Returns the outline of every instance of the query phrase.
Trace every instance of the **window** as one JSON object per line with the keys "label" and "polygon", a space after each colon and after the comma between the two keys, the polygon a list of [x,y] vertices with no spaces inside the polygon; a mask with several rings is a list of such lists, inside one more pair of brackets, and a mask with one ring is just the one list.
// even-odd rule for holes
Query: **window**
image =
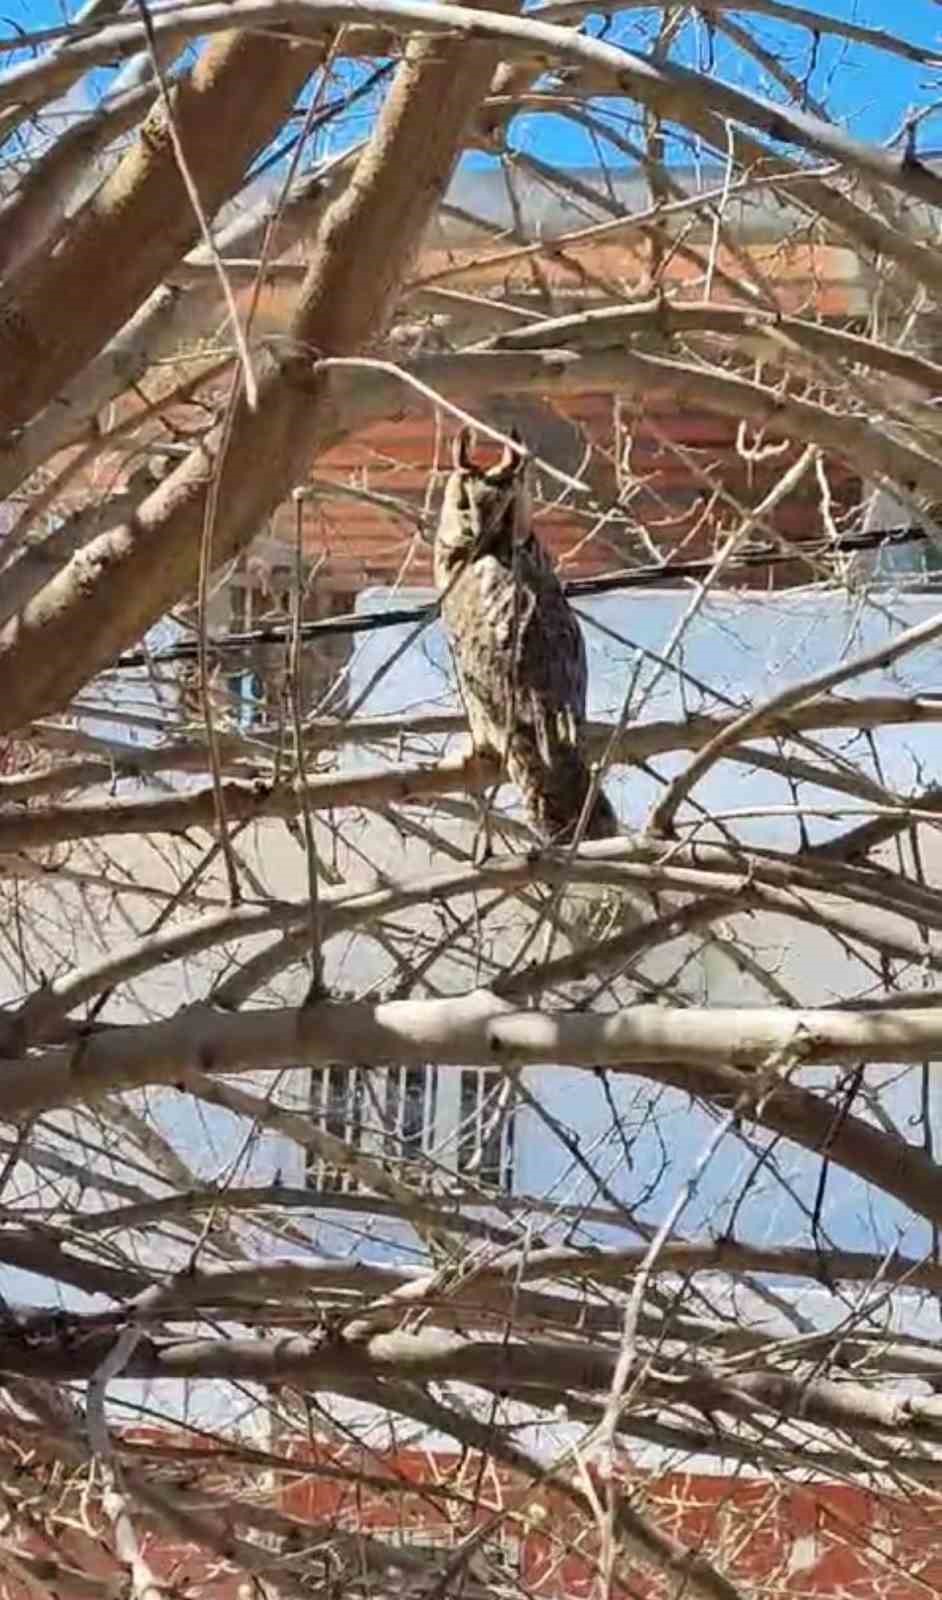
{"label": "window", "polygon": [[387,1155],[393,1160],[406,1161],[418,1159],[430,1149],[433,1141],[436,1116],[437,1086],[437,1072],[434,1068],[413,1067],[390,1069],[386,1072],[384,1134]]}
{"label": "window", "polygon": [[455,1543],[455,1527],[448,1521],[431,1525],[420,1523],[400,1523],[390,1529],[380,1529],[380,1535],[387,1543],[400,1548],[415,1546],[451,1549]]}
{"label": "window", "polygon": [[[365,1122],[366,1096],[365,1071],[361,1068],[329,1066],[311,1075],[311,1110],[315,1124],[356,1152],[362,1148]],[[355,1175],[312,1153],[308,1168],[308,1179],[312,1186],[328,1192],[352,1192],[359,1186]]]}
{"label": "window", "polygon": [[[513,1186],[513,1123],[509,1082],[500,1071],[489,1069],[439,1069],[423,1066],[388,1068],[328,1066],[311,1074],[310,1105],[314,1125],[386,1169],[400,1173],[406,1181],[415,1181],[420,1163],[447,1185],[449,1169],[506,1192]],[[309,1185],[323,1191],[353,1193],[361,1186],[355,1175],[312,1152],[308,1167]]]}
{"label": "window", "polygon": [[[444,1522],[431,1523],[399,1523],[393,1528],[376,1530],[387,1544],[401,1548],[442,1549],[456,1554],[459,1558],[465,1549],[469,1576],[485,1584],[498,1580],[518,1582],[521,1568],[521,1541],[517,1535],[502,1524],[482,1540],[476,1528]],[[451,1564],[444,1560],[443,1564],[446,1568]]]}
{"label": "window", "polygon": [[[437,1072],[423,1067],[386,1069],[329,1066],[311,1075],[311,1112],[316,1125],[351,1148],[388,1165],[418,1160],[432,1149],[436,1118]],[[337,1192],[352,1192],[360,1187],[355,1176],[314,1154],[308,1169],[309,1182],[316,1188]]]}
{"label": "window", "polygon": [[263,720],[265,705],[265,689],[261,678],[257,672],[249,670],[228,675],[226,681],[227,690],[233,701],[233,713],[240,727],[246,730]]}
{"label": "window", "polygon": [[231,632],[246,632],[252,627],[252,594],[243,572],[231,582],[229,590],[229,626]]}
{"label": "window", "polygon": [[460,1120],[458,1134],[458,1170],[503,1190],[511,1189],[513,1170],[513,1115],[509,1107],[510,1083],[501,1072],[493,1069],[466,1068],[461,1071],[460,1094]]}

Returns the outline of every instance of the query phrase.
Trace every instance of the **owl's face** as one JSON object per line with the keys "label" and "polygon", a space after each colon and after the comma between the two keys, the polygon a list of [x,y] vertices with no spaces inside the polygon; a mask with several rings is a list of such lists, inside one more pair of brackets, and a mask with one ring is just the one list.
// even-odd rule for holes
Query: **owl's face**
{"label": "owl's face", "polygon": [[437,540],[444,549],[479,555],[503,543],[526,537],[530,527],[530,498],[528,488],[528,457],[508,450],[494,467],[483,469],[474,462],[469,453],[466,434],[461,434],[456,441],[454,452],[455,467],[446,484]]}

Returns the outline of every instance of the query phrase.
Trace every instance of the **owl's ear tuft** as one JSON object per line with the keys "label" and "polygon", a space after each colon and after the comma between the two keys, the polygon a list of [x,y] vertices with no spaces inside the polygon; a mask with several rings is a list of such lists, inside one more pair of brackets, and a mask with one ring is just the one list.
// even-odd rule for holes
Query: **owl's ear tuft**
{"label": "owl's ear tuft", "polygon": [[462,471],[473,471],[474,464],[472,454],[472,430],[466,426],[460,429],[454,439],[452,447],[452,457],[455,470]]}
{"label": "owl's ear tuft", "polygon": [[493,470],[494,476],[503,476],[511,472],[520,472],[525,466],[529,459],[529,453],[517,425],[513,425],[509,431],[508,437],[519,449],[512,449],[509,444],[505,446],[497,466]]}

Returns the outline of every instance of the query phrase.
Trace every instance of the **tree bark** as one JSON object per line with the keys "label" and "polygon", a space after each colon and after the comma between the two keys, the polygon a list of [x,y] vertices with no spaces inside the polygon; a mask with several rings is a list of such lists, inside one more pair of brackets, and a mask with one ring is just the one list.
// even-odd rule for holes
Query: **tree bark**
{"label": "tree bark", "polygon": [[522,1010],[484,989],[450,1000],[335,1003],[225,1015],[200,1006],[153,1025],[118,1027],[89,1037],[78,1049],[58,1048],[5,1064],[0,1085],[0,1116],[8,1120],[61,1105],[88,1103],[109,1092],[180,1079],[189,1070],[230,1073],[303,1065],[372,1063],[504,1066],[567,1065],[592,1070],[601,1066],[629,1072],[642,1065],[668,1081],[690,1086],[678,1061],[727,1073],[716,1092],[727,1094],[771,1058],[789,1054],[796,1065],[917,1062],[942,1056],[942,1008],[929,1006],[865,1011],[710,1008],[667,1009],[646,1004],[611,1014]]}
{"label": "tree bark", "polygon": [[[85,207],[59,251],[13,275],[0,294],[0,440],[30,420],[115,334],[198,237],[198,224],[184,186],[163,108],[155,107],[128,153]],[[189,77],[172,92],[173,113],[184,152],[205,211],[211,217],[241,181],[248,162],[274,138],[291,104],[324,53],[314,46],[232,31],[208,42]],[[78,305],[75,298],[92,284],[96,290]]]}
{"label": "tree bark", "polygon": [[411,45],[394,81],[375,130],[346,191],[327,213],[290,335],[276,344],[261,385],[257,413],[239,401],[224,459],[217,463],[218,433],[142,504],[134,520],[90,542],[0,635],[0,664],[9,729],[18,727],[38,710],[63,706],[86,679],[144,631],[195,583],[209,478],[219,470],[214,560],[229,558],[250,541],[275,503],[309,471],[311,460],[341,428],[327,373],[314,370],[318,356],[357,353],[388,317],[419,242],[445,191],[471,117],[487,92],[498,61],[498,46],[436,40]]}

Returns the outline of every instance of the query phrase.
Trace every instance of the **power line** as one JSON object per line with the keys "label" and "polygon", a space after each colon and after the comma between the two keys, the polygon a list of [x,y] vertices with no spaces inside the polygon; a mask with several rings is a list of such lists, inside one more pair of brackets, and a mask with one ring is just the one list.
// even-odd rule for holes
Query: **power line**
{"label": "power line", "polygon": [[[926,542],[929,536],[923,527],[911,525],[845,535],[835,542],[802,542],[783,551],[768,543],[747,545],[727,564],[726,573],[773,566],[798,560],[819,561],[841,555]],[[573,579],[562,584],[567,597],[574,600],[601,594],[658,587],[708,576],[716,561],[709,557],[626,569],[598,577]],[[355,635],[435,619],[438,607],[434,604],[387,610],[375,613],[352,613],[299,624],[302,640],[341,635]],[[242,651],[258,645],[287,644],[292,634],[292,623],[273,624],[245,632],[232,632],[207,641],[210,655]],[[150,652],[139,650],[125,653],[116,660],[115,669],[127,669],[197,659],[198,641],[188,640]]]}

